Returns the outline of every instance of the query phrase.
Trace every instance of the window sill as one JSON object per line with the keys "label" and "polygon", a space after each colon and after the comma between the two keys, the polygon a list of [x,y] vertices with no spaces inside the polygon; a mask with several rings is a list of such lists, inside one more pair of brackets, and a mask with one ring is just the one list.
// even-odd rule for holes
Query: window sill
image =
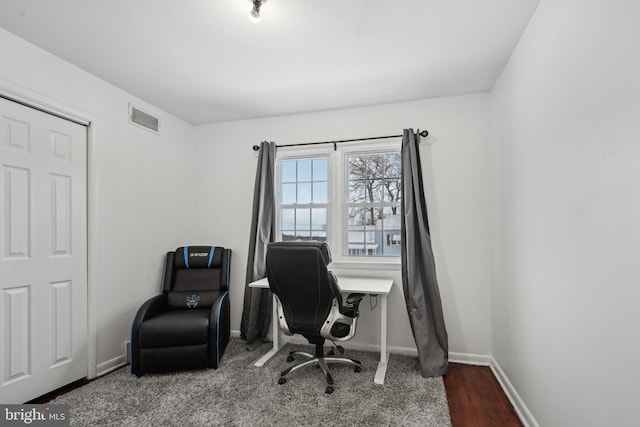
{"label": "window sill", "polygon": [[397,260],[366,260],[358,261],[350,260],[337,260],[332,262],[329,266],[330,269],[343,270],[376,270],[399,271],[401,270],[401,263],[399,259]]}

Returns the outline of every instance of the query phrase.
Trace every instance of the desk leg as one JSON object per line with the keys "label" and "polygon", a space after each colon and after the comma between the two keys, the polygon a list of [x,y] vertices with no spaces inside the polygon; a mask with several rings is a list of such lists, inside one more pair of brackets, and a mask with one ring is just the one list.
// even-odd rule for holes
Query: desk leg
{"label": "desk leg", "polygon": [[255,362],[255,366],[260,367],[264,365],[270,358],[278,352],[281,346],[280,341],[280,334],[278,322],[278,318],[277,305],[275,295],[272,300],[272,339],[273,345],[272,349]]}
{"label": "desk leg", "polygon": [[384,384],[388,361],[389,356],[387,352],[387,295],[380,295],[381,326],[380,353],[380,360],[375,375],[374,382],[381,385]]}

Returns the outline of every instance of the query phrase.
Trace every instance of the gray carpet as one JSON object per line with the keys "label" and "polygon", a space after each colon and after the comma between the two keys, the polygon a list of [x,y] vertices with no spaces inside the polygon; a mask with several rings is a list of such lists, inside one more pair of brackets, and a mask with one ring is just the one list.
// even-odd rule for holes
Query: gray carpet
{"label": "gray carpet", "polygon": [[280,371],[290,365],[285,360],[287,351],[303,349],[312,353],[312,347],[288,344],[261,368],[253,366],[254,361],[270,349],[268,343],[253,352],[246,351],[244,341],[239,338],[232,338],[218,369],[166,374],[148,374],[138,379],[129,373],[128,367],[120,369],[82,387],[59,397],[50,403],[65,403],[70,405],[72,426],[250,426],[254,427],[280,425],[285,426],[451,426],[449,411],[442,378],[421,378],[415,357],[391,354],[385,384],[381,386],[373,383],[379,353],[347,350],[347,356],[362,360],[362,372],[356,373],[347,365],[331,365],[336,386],[333,394],[326,394],[323,376],[317,368],[307,367],[292,373],[285,385],[276,384]]}

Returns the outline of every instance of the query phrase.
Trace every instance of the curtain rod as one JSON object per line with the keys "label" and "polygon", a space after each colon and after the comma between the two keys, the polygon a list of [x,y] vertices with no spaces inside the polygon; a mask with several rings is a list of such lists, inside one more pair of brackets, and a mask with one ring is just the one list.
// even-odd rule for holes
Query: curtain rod
{"label": "curtain rod", "polygon": [[[282,147],[305,146],[311,145],[330,144],[334,144],[334,151],[336,148],[336,144],[339,143],[350,142],[363,141],[392,138],[401,137],[404,135],[390,135],[386,136],[382,136],[362,138],[331,141],[312,142],[304,143],[300,143],[280,145],[276,145],[277,148]],[[418,128],[418,134],[422,137],[427,137],[429,133],[425,130],[421,131],[420,132]],[[259,151],[260,147],[257,145],[253,145],[253,151]]]}

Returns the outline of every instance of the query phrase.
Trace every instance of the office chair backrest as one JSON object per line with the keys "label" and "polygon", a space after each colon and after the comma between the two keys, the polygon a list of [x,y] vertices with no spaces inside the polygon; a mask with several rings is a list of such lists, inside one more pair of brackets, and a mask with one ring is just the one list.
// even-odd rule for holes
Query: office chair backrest
{"label": "office chair backrest", "polygon": [[206,246],[185,246],[167,254],[163,279],[163,293],[167,294],[167,301],[170,308],[177,309],[207,308],[211,306],[215,298],[222,292],[228,290],[229,262],[228,250],[222,247]]}
{"label": "office chair backrest", "polygon": [[268,247],[266,261],[267,275],[271,291],[277,296],[282,306],[284,315],[290,332],[306,335],[320,335],[320,330],[328,316],[331,309],[333,300],[337,299],[338,305],[342,305],[341,295],[333,275],[326,269],[331,260],[330,254],[327,243],[308,241],[306,242],[283,242],[271,243]]}

